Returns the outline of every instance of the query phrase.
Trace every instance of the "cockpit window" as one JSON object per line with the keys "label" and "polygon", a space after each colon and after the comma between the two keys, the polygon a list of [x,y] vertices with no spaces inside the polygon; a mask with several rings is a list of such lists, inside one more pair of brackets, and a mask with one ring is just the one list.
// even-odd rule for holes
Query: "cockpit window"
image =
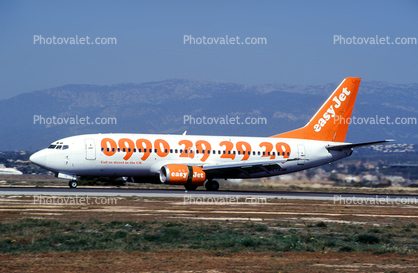
{"label": "cockpit window", "polygon": [[62,145],[62,143],[58,144],[58,141],[57,144],[50,144],[52,145],[48,146],[48,149],[52,149],[63,150],[69,149],[69,145]]}

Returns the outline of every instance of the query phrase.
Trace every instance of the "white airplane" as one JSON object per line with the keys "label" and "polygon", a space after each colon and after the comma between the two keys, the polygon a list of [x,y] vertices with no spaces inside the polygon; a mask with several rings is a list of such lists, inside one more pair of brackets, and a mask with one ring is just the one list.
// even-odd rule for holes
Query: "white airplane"
{"label": "white airplane", "polygon": [[242,178],[247,179],[273,176],[295,172],[332,162],[350,156],[354,148],[386,142],[390,140],[352,144],[344,142],[361,79],[350,77],[345,78],[305,127],[270,137],[245,137],[181,135],[133,134],[92,134],[69,137],[54,142],[47,148],[37,152],[30,157],[30,161],[39,166],[56,173],[58,177],[70,179],[69,186],[73,188],[77,187],[77,176],[128,177],[130,181],[142,183],[158,183],[184,185],[187,190],[193,190],[202,185],[208,190],[217,191],[220,184],[214,179],[225,179]]}
{"label": "white airplane", "polygon": [[15,168],[7,168],[3,165],[5,164],[0,164],[0,175],[22,175],[23,173]]}

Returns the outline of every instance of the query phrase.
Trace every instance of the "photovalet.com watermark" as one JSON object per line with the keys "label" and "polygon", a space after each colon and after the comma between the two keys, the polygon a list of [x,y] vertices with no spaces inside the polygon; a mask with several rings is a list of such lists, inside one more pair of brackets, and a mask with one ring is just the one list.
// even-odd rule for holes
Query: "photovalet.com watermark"
{"label": "photovalet.com watermark", "polygon": [[199,117],[195,117],[191,115],[183,115],[183,124],[196,125],[267,125],[267,118],[263,117],[248,117],[242,118],[238,116],[232,116],[226,115],[222,117],[209,117],[203,116]]}
{"label": "photovalet.com watermark", "polygon": [[77,36],[79,35],[68,37],[58,37],[54,36],[50,37],[45,37],[41,35],[33,35],[33,44],[36,45],[117,45],[117,38],[113,37],[95,37],[93,38],[89,36]]}
{"label": "photovalet.com watermark", "polygon": [[418,205],[418,199],[413,197],[403,197],[389,198],[389,196],[384,197],[380,197],[377,195],[374,197],[344,197],[341,195],[334,195],[334,204],[345,205]]}
{"label": "photovalet.com watermark", "polygon": [[267,45],[267,37],[250,37],[242,38],[239,36],[230,36],[228,35],[215,37],[199,36],[196,37],[192,35],[183,35],[183,44],[186,45]]}
{"label": "photovalet.com watermark", "polygon": [[33,115],[33,124],[36,125],[117,125],[117,117],[100,117],[92,118],[88,116],[84,117],[80,117],[77,115],[73,117],[58,117],[54,116],[50,117],[45,117],[41,115]]}
{"label": "photovalet.com watermark", "polygon": [[117,198],[107,197],[100,197],[80,196],[82,197],[76,196],[67,197],[55,196],[46,196],[38,195],[33,197],[33,204],[42,205],[117,205]]}
{"label": "photovalet.com watermark", "polygon": [[184,195],[183,205],[250,205],[267,204],[267,198],[261,197],[251,197],[233,196],[227,196],[229,195],[222,196],[212,196],[188,195]]}
{"label": "photovalet.com watermark", "polygon": [[376,35],[375,36],[363,37],[353,36],[347,37],[340,35],[333,35],[333,44],[336,45],[417,45],[417,37],[397,37],[392,40],[389,36],[383,37]]}
{"label": "photovalet.com watermark", "polygon": [[381,117],[377,115],[369,117],[360,117],[352,116],[354,117],[345,118],[342,116],[335,115],[333,118],[334,118],[334,124],[339,124],[370,125],[416,125],[418,121],[416,117],[400,117],[392,118],[388,116],[384,117]]}

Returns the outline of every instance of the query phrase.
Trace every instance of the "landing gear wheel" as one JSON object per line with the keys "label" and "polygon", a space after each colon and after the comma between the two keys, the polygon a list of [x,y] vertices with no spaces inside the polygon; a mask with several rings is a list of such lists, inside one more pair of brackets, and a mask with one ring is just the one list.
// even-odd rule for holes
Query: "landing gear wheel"
{"label": "landing gear wheel", "polygon": [[192,185],[185,185],[185,189],[189,191],[193,191],[197,189],[198,186]]}
{"label": "landing gear wheel", "polygon": [[211,191],[217,191],[219,188],[219,183],[216,181],[209,181],[207,182],[206,182],[205,186],[206,190]]}
{"label": "landing gear wheel", "polygon": [[75,180],[71,180],[73,181],[69,181],[69,187],[72,188],[76,188],[78,185],[77,181]]}

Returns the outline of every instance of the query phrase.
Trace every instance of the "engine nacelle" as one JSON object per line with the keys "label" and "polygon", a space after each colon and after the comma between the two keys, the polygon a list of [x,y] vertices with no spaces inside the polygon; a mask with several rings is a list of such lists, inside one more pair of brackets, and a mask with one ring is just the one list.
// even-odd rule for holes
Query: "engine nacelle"
{"label": "engine nacelle", "polygon": [[202,186],[206,179],[206,175],[204,171],[199,167],[183,165],[175,164],[168,164],[163,166],[160,170],[160,180],[162,183],[182,185],[189,185]]}

